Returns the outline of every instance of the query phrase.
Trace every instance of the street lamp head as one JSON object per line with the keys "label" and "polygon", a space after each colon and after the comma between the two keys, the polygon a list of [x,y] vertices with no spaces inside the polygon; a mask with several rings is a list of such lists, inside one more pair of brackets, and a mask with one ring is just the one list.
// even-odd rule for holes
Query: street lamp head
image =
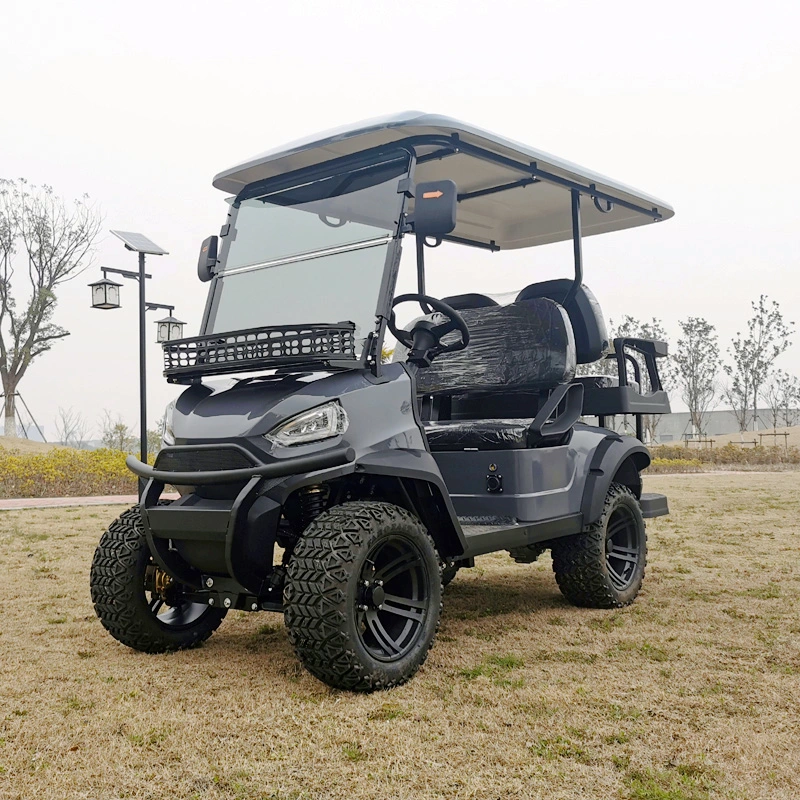
{"label": "street lamp head", "polygon": [[110,280],[105,277],[104,278],[89,285],[92,291],[92,299],[91,308],[112,309],[120,307],[120,284]]}
{"label": "street lamp head", "polygon": [[157,342],[161,343],[183,338],[183,331],[185,323],[171,315],[161,320],[156,321],[157,329]]}

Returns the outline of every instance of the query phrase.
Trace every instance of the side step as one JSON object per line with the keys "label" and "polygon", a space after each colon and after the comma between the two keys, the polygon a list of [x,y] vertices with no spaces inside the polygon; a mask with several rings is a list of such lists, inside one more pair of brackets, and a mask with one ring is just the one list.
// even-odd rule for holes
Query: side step
{"label": "side step", "polygon": [[653,493],[643,493],[640,498],[639,502],[644,518],[652,518],[669,514],[668,500],[665,495]]}
{"label": "side step", "polygon": [[530,523],[505,521],[500,524],[469,524],[476,518],[461,518],[462,528],[466,541],[466,549],[462,558],[470,558],[495,551],[506,550],[578,533],[582,530],[582,514],[576,514],[535,523]]}

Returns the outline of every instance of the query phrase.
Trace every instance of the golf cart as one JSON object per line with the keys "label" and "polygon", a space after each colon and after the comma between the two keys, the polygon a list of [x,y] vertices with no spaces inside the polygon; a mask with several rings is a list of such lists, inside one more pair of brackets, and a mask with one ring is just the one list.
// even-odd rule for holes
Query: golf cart
{"label": "golf cart", "polygon": [[[646,560],[645,518],[669,513],[665,496],[642,493],[641,473],[651,461],[642,439],[621,435],[605,425],[612,416],[668,413],[670,404],[659,380],[657,361],[668,352],[663,341],[608,339],[600,307],[583,281],[581,238],[668,219],[674,211],[662,202],[565,161],[445,117],[411,112],[325,133],[264,154],[216,175],[214,186],[233,196],[220,234],[203,242],[197,273],[211,284],[199,336],[164,343],[166,380],[188,387],[167,410],[163,445],[152,467],[130,457],[127,466],[145,482],[140,503],[113,522],[98,544],[91,571],[92,599],[104,627],[121,642],[140,651],[157,652],[194,646],[209,638],[229,609],[282,612],[297,655],[313,674],[331,686],[368,692],[407,681],[425,660],[439,623],[444,584],[481,554],[507,549],[517,561],[531,562],[549,548],[561,593],[578,606],[612,608],[632,603],[641,586]],[[531,283],[509,298],[473,293],[437,299],[425,293],[425,252],[446,243],[488,252],[528,247],[572,239],[575,276]],[[394,296],[402,245],[407,234],[415,238],[417,293]],[[576,378],[576,367],[606,358],[616,362],[618,375]],[[414,304],[417,318],[404,328],[396,322],[395,307]],[[382,363],[387,329],[399,342],[393,363]],[[176,486],[181,497],[171,502],[160,499],[166,486]]]}

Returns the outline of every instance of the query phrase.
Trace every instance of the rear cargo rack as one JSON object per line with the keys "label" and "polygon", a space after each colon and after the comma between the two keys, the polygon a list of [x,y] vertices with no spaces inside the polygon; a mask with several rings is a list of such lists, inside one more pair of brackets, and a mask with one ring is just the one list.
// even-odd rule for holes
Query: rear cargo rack
{"label": "rear cargo rack", "polygon": [[187,338],[163,343],[164,359],[164,375],[171,383],[188,383],[203,376],[262,370],[292,365],[304,365],[320,363],[330,366],[353,367],[360,365],[355,352],[355,323],[346,322],[334,325],[318,324],[287,326],[270,326]]}

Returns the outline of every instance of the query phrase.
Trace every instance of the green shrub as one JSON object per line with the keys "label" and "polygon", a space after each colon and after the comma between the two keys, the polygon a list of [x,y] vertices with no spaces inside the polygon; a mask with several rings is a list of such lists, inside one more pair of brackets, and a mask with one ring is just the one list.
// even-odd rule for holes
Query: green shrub
{"label": "green shrub", "polygon": [[651,448],[653,463],[650,472],[669,471],[690,471],[709,466],[775,466],[800,464],[800,447],[768,446],[745,446],[729,443],[721,447],[697,449],[678,445],[659,445]]}
{"label": "green shrub", "polygon": [[91,451],[68,448],[57,448],[45,453],[24,453],[14,450],[0,449],[0,498],[81,496],[94,495],[136,494],[136,478],[125,466],[126,453],[105,449]]}

